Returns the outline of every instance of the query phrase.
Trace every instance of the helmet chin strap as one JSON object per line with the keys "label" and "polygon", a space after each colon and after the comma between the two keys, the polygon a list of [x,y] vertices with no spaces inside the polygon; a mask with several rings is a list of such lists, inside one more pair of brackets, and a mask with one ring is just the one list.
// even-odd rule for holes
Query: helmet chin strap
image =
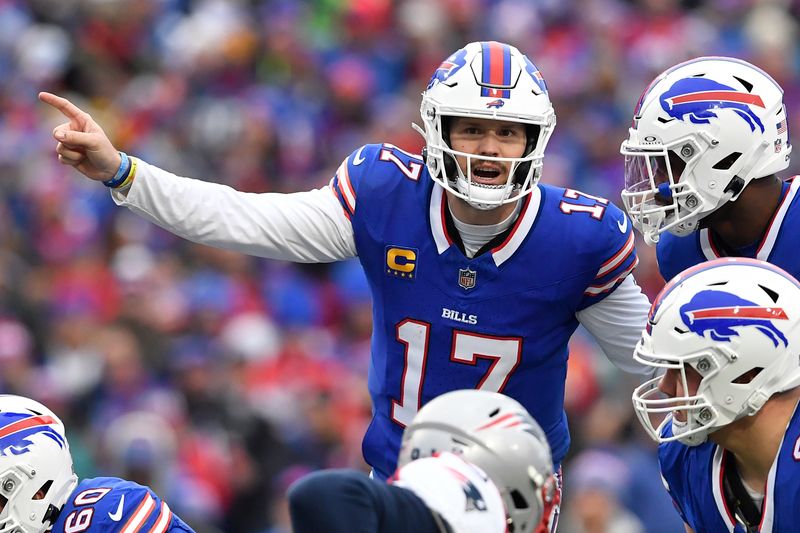
{"label": "helmet chin strap", "polygon": [[680,422],[675,419],[673,414],[672,419],[672,426],[673,434],[677,436],[679,442],[688,446],[697,446],[707,441],[707,433],[703,432],[693,433],[685,435],[680,434],[688,431],[688,422]]}
{"label": "helmet chin strap", "polygon": [[[515,189],[515,183],[512,177],[519,163],[512,163],[505,184],[494,186],[484,185],[474,182],[471,178],[473,174],[473,157],[467,157],[467,171],[466,175],[455,161],[456,175],[454,181],[456,190],[467,197],[466,201],[473,207],[480,210],[490,210],[498,207],[507,201]],[[479,159],[481,156],[474,156]],[[468,174],[470,178],[466,178]]]}

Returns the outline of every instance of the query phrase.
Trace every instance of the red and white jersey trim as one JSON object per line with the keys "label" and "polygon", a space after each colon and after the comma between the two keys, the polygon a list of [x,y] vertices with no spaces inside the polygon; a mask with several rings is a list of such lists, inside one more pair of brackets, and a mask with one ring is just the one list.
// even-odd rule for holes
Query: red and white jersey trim
{"label": "red and white jersey trim", "polygon": [[[723,479],[724,475],[723,458],[726,452],[721,446],[717,446],[713,458],[712,464],[713,494],[717,509],[724,522],[729,531],[733,532],[735,524],[733,515],[725,502],[723,490]],[[759,533],[773,533],[775,481],[778,461],[778,457],[776,457],[772,464],[768,475],[762,509],[763,512],[761,522],[758,528]],[[778,449],[783,450],[783,441]]]}
{"label": "red and white jersey trim", "polygon": [[519,248],[531,229],[540,209],[541,197],[541,190],[537,187],[532,190],[527,199],[521,200],[526,203],[508,238],[499,246],[492,250],[494,261],[498,267],[511,257]]}
{"label": "red and white jersey trim", "polygon": [[153,528],[151,528],[150,533],[162,533],[166,532],[168,528],[172,518],[172,513],[168,506],[166,502],[162,502],[159,516]]}
{"label": "red and white jersey trim", "polygon": [[349,174],[347,168],[347,161],[346,159],[339,167],[336,174],[339,182],[339,188],[350,212],[355,212],[356,200],[356,195],[349,178]]}
{"label": "red and white jersey trim", "polygon": [[717,510],[725,523],[726,527],[730,533],[732,533],[734,528],[734,524],[731,512],[728,509],[724,498],[723,487],[723,478],[722,459],[724,452],[723,448],[717,446],[712,462],[712,489],[714,500],[717,506]]}
{"label": "red and white jersey trim", "polygon": [[634,250],[634,234],[631,232],[626,242],[620,250],[603,264],[598,271],[595,278],[599,278],[614,270],[615,269],[626,261]]}
{"label": "red and white jersey trim", "polygon": [[[604,284],[590,285],[584,292],[585,295],[597,295],[611,290],[625,279],[639,264],[639,259],[637,256],[633,263],[612,280]],[[628,254],[627,258],[631,254]]]}
{"label": "red and white jersey trim", "polygon": [[797,192],[798,186],[800,186],[800,180],[793,179],[776,213],[771,222],[764,239],[758,249],[756,258],[760,260],[767,261],[772,251],[788,210],[792,203]]}
{"label": "red and white jersey trim", "polygon": [[[492,254],[495,264],[499,266],[509,259],[520,247],[531,229],[540,209],[541,197],[541,191],[538,187],[533,189],[528,198],[521,200],[526,203],[523,207],[518,219],[514,223],[508,238],[501,244],[492,250]],[[432,190],[429,214],[432,234],[439,254],[443,253],[454,243],[448,235],[445,227],[445,211],[447,207],[443,186],[435,185]]]}
{"label": "red and white jersey trim", "polygon": [[[756,258],[767,262],[772,252],[786,215],[796,195],[797,191],[800,186],[800,179],[793,179],[770,223],[765,235],[757,250]],[[723,255],[713,241],[709,230],[705,228],[700,230],[700,245],[702,253],[707,260],[711,260],[723,257]]]}
{"label": "red and white jersey trim", "polygon": [[147,495],[134,512],[133,515],[125,525],[121,531],[121,533],[137,533],[148,519],[155,506],[155,501],[151,495],[147,493]]}
{"label": "red and white jersey trim", "polygon": [[429,211],[429,216],[432,234],[439,254],[443,253],[449,248],[452,243],[447,235],[445,228],[444,209],[446,209],[446,203],[444,200],[444,188],[437,184],[433,186]]}

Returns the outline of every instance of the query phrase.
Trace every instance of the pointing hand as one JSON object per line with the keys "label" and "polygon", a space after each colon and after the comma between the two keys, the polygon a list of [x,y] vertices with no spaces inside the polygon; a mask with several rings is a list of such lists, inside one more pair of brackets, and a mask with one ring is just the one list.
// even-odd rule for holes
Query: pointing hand
{"label": "pointing hand", "polygon": [[115,175],[121,163],[121,157],[101,127],[94,121],[90,115],[66,99],[47,92],[41,92],[38,99],[60,111],[69,121],[57,126],[53,131],[53,136],[58,142],[56,150],[60,162],[75,168],[90,179],[101,181],[109,180]]}

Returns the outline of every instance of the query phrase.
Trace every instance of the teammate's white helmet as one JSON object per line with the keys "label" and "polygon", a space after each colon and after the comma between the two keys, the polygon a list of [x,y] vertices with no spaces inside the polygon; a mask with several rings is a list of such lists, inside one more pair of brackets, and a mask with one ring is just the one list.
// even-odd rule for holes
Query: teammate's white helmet
{"label": "teammate's white helmet", "polygon": [[534,531],[541,521],[547,505],[555,495],[552,458],[545,434],[537,423],[517,401],[498,393],[476,390],[457,390],[437,397],[424,405],[404,432],[398,463],[400,467],[414,460],[441,452],[452,452],[460,455],[467,461],[483,470],[491,479],[500,491],[506,510],[510,533],[528,533]]}
{"label": "teammate's white helmet", "polygon": [[0,514],[0,533],[41,533],[50,529],[57,518],[60,511],[77,483],[77,478],[73,472],[72,460],[63,425],[53,412],[38,402],[24,397],[9,395],[0,395],[0,501],[4,505]]}
{"label": "teammate's white helmet", "polygon": [[660,234],[666,230],[680,237],[696,230],[699,221],[728,202],[736,200],[751,180],[773,174],[788,167],[791,151],[782,88],[764,71],[744,61],[723,57],[702,57],[675,66],[658,76],[643,93],[635,110],[628,138],[621,144],[621,152],[625,157],[625,188],[621,196],[633,223],[651,243],[657,242]]}
{"label": "teammate's white helmet", "polygon": [[[633,391],[633,403],[640,421],[653,438],[660,442],[678,440],[690,446],[704,443],[710,433],[743,417],[755,414],[773,394],[800,386],[800,284],[790,275],[774,265],[753,259],[739,258],[723,258],[695,266],[681,273],[666,285],[653,302],[645,330],[635,349],[634,360],[652,367],[677,370],[684,394],[675,398],[663,398],[656,388],[660,378],[649,380]],[[686,375],[689,366],[701,376],[697,390],[692,392]],[[681,422],[668,415],[656,429],[653,418],[680,410],[685,420]],[[662,437],[662,429],[671,422],[673,437]]]}
{"label": "teammate's white helmet", "polygon": [[[517,200],[532,191],[540,177],[545,147],[556,124],[556,117],[548,95],[546,84],[536,66],[514,46],[492,41],[470,43],[447,58],[435,71],[426,90],[422,94],[421,113],[424,129],[416,128],[426,137],[425,159],[432,178],[449,191],[478,209],[489,209]],[[449,134],[449,117],[465,117],[500,120],[525,124],[527,143],[523,156],[518,158],[482,157],[452,150]],[[510,163],[511,170],[506,184],[491,186],[474,182],[472,178],[472,169],[479,165],[481,161],[497,161]],[[456,163],[456,155],[466,157],[468,169],[462,170]]]}

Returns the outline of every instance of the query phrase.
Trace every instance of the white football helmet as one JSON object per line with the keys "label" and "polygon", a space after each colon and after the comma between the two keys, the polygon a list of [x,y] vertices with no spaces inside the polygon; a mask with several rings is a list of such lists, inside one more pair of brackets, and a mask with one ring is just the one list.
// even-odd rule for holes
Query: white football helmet
{"label": "white football helmet", "polygon": [[[660,378],[651,379],[634,390],[633,397],[634,407],[641,422],[650,435],[658,442],[678,440],[690,446],[703,443],[710,433],[743,417],[756,414],[772,395],[800,386],[800,284],[790,275],[774,265],[754,259],[740,258],[723,258],[698,265],[681,273],[666,285],[653,302],[648,323],[634,351],[634,360],[652,367],[677,370],[683,394],[674,398],[665,398],[657,389]],[[690,390],[692,380],[687,380],[687,367],[694,369],[700,376],[697,391]],[[662,431],[671,422],[672,436],[664,437]],[[675,420],[674,411],[681,411],[684,421]],[[654,419],[669,413],[657,427]]]}
{"label": "white football helmet", "polygon": [[492,480],[500,492],[506,509],[510,533],[529,533],[536,529],[555,495],[555,483],[550,449],[544,432],[520,403],[502,394],[478,390],[458,390],[438,396],[423,406],[404,432],[398,462],[400,467],[416,459],[432,456],[435,452],[452,452],[460,455],[467,461],[483,470]]}
{"label": "white football helmet", "polygon": [[54,413],[40,403],[24,397],[9,395],[0,395],[0,502],[2,506],[0,513],[0,533],[40,533],[50,530],[58,515],[77,483],[77,478],[73,471],[73,464],[63,424]]}
{"label": "white football helmet", "polygon": [[[517,200],[534,189],[540,177],[545,148],[556,123],[556,117],[548,95],[546,84],[536,66],[514,46],[492,41],[470,43],[447,58],[435,71],[427,88],[423,93],[420,111],[424,129],[414,126],[425,137],[426,145],[424,156],[432,178],[450,192],[479,209],[491,209]],[[479,156],[453,150],[450,142],[449,117],[464,117],[499,120],[520,123],[526,126],[527,145],[523,156],[516,158]],[[511,168],[506,184],[492,186],[472,181],[472,171],[482,161],[508,162]],[[456,156],[466,157],[467,169],[462,169],[456,162]]]}
{"label": "white football helmet", "polygon": [[625,187],[621,197],[635,227],[641,231],[649,243],[656,243],[664,230],[683,237],[697,229],[699,221],[728,202],[735,201],[751,180],[774,174],[788,166],[791,150],[782,88],[764,71],[744,61],[725,57],[701,57],[678,65],[664,72],[651,83],[642,95],[636,107],[628,138],[622,143],[620,152],[625,156]]}

